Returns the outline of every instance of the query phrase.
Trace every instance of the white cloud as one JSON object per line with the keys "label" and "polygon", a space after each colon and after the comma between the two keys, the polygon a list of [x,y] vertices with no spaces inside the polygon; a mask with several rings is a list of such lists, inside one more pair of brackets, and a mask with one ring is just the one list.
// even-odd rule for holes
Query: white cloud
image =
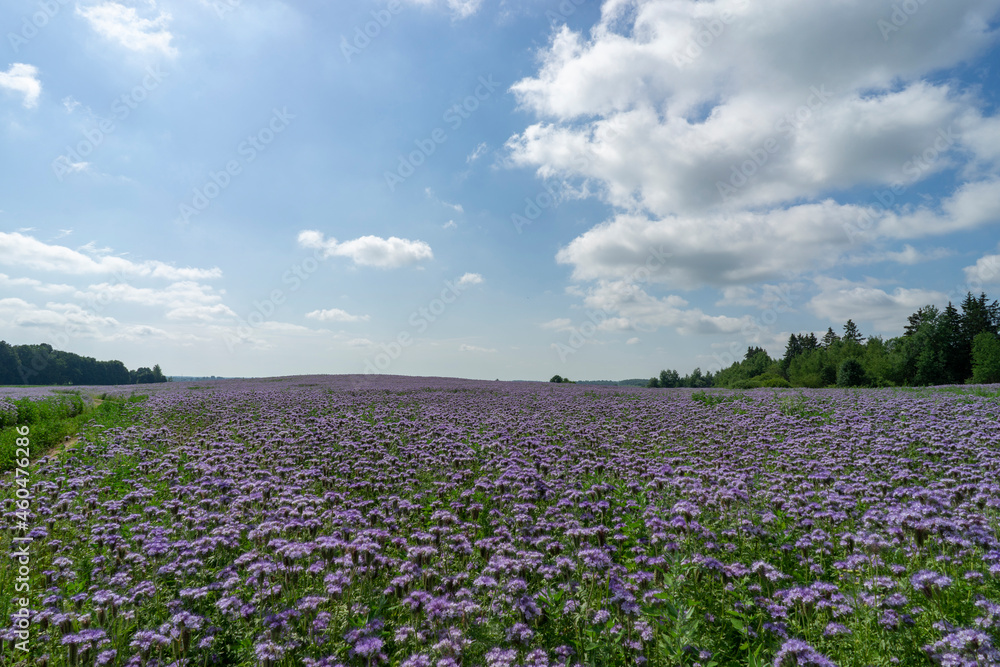
{"label": "white cloud", "polygon": [[459,287],[463,287],[480,284],[484,282],[484,278],[479,273],[466,273],[458,279],[457,284]]}
{"label": "white cloud", "polygon": [[634,345],[639,343],[641,340],[637,337],[631,337],[633,338],[629,338],[626,342],[627,345]]}
{"label": "white cloud", "polygon": [[326,239],[321,232],[313,230],[301,231],[298,237],[299,244],[303,247],[323,250],[324,257],[341,256],[350,258],[355,264],[385,269],[397,268],[433,258],[433,254],[429,245],[423,241],[403,239],[392,237],[385,239],[374,236],[364,236],[350,241],[340,242],[333,238]]}
{"label": "white cloud", "polygon": [[925,262],[937,260],[951,256],[954,252],[945,248],[933,248],[927,251],[921,251],[906,243],[901,251],[885,251],[862,256],[851,257],[845,260],[845,263],[854,265],[861,264],[871,264],[887,262],[893,262],[905,265],[914,265]]}
{"label": "white cloud", "polygon": [[[649,267],[649,285],[689,291],[711,285],[724,291],[718,305],[760,305],[763,294],[736,289],[786,280],[852,263],[891,262],[910,265],[947,256],[947,249],[865,252],[867,245],[1000,225],[1000,121],[975,89],[935,74],[980,56],[995,42],[1000,0],[921,4],[904,28],[884,38],[877,26],[893,12],[885,4],[852,2],[819,5],[778,0],[604,0],[600,22],[586,34],[562,25],[539,54],[539,70],[510,87],[523,110],[534,113],[538,120],[507,140],[508,163],[534,169],[538,176],[580,197],[598,197],[617,209],[610,219],[578,236],[558,251],[556,261],[573,266],[573,280],[600,283],[582,296],[600,301],[647,263],[652,248],[665,248],[672,256]],[[730,330],[737,323],[677,306],[641,289],[634,299],[620,304],[613,298],[610,312],[684,330]],[[958,186],[940,200],[919,206],[901,205],[896,195],[886,209],[837,201],[846,192],[906,190],[940,172],[956,173]],[[916,291],[888,295],[903,300],[921,295]],[[827,304],[833,296],[826,294],[813,305]]]}
{"label": "white cloud", "polygon": [[81,103],[72,96],[68,96],[62,99],[62,103],[68,114],[72,114],[76,108],[80,107]]}
{"label": "white cloud", "polygon": [[460,204],[453,204],[442,200],[436,196],[431,188],[427,187],[425,191],[426,196],[436,202],[459,213],[464,213],[464,207]]}
{"label": "white cloud", "polygon": [[173,320],[186,320],[209,321],[219,318],[236,317],[236,313],[222,303],[222,295],[210,287],[193,281],[179,281],[162,288],[137,287],[126,283],[103,283],[90,286],[86,289],[76,293],[75,298],[90,304],[118,303],[129,303],[149,307],[161,307],[165,309],[167,318]]}
{"label": "white cloud", "polygon": [[178,336],[163,329],[147,325],[129,325],[122,328],[110,336],[110,340],[133,342],[145,342],[153,340],[175,340],[188,337],[184,336]]}
{"label": "white cloud", "polygon": [[572,327],[572,320],[568,318],[557,318],[539,325],[543,329],[559,331],[571,329]]}
{"label": "white cloud", "polygon": [[584,305],[593,311],[605,314],[608,325],[600,328],[614,330],[640,329],[648,331],[663,327],[673,328],[680,334],[716,334],[737,332],[750,321],[749,317],[736,318],[725,316],[712,316],[696,308],[686,308],[688,302],[675,294],[664,297],[656,297],[649,294],[640,286],[628,281],[614,281],[602,280],[582,293]]}
{"label": "white cloud", "polygon": [[852,318],[856,323],[871,322],[878,331],[898,335],[906,324],[908,316],[924,305],[933,304],[942,305],[947,302],[947,295],[936,291],[917,289],[896,288],[891,294],[874,285],[859,283],[844,279],[818,278],[815,282],[821,291],[811,299],[808,306],[811,311],[834,324],[843,323]]}
{"label": "white cloud", "polygon": [[447,8],[453,16],[458,19],[468,18],[476,13],[482,4],[482,0],[403,0],[406,2],[425,7],[435,7]]}
{"label": "white cloud", "polygon": [[1000,222],[1000,177],[995,176],[978,181],[967,183],[957,188],[953,194],[942,201],[939,210],[927,206],[895,212],[882,212],[876,229],[879,234],[891,238],[916,238],[932,235],[940,235],[957,231],[970,230]]}
{"label": "white cloud", "polygon": [[467,344],[460,344],[459,350],[463,352],[493,353],[497,353],[497,350],[493,348],[485,348],[471,345]]}
{"label": "white cloud", "polygon": [[221,269],[178,268],[160,261],[134,262],[120,257],[106,256],[94,257],[60,245],[48,244],[23,234],[0,232],[0,264],[23,267],[28,269],[78,275],[119,274],[127,278],[154,278],[168,280],[197,280],[221,278]]}
{"label": "white cloud", "polygon": [[[172,18],[169,13],[161,12],[156,18],[148,19],[140,17],[135,8],[126,6],[112,1],[107,1],[86,7],[77,7],[76,14],[86,19],[93,30],[103,37],[133,51],[158,51],[167,56],[177,56],[177,51],[171,44],[173,36],[167,27]],[[155,2],[150,3],[155,7]]]}
{"label": "white cloud", "polygon": [[38,280],[30,278],[12,278],[4,273],[0,273],[0,286],[7,288],[13,288],[26,287],[31,288],[39,292],[49,294],[63,294],[72,293],[77,289],[69,285],[44,283]]}
{"label": "white cloud", "polygon": [[71,332],[75,336],[104,339],[121,325],[115,318],[103,316],[74,304],[58,303],[51,302],[41,307],[18,298],[0,299],[0,321],[9,326],[36,330],[47,334],[57,332]]}
{"label": "white cloud", "polygon": [[487,149],[487,144],[484,142],[477,145],[477,146],[470,155],[466,157],[466,162],[470,164],[476,161],[486,153]]}
{"label": "white cloud", "polygon": [[448,229],[457,228],[457,225],[454,220],[449,220],[443,225],[442,226],[443,229]]}
{"label": "white cloud", "polygon": [[376,345],[375,342],[365,338],[354,338],[346,341],[346,345],[353,347],[372,347]]}
{"label": "white cloud", "polygon": [[0,87],[23,95],[23,106],[28,109],[37,107],[42,88],[41,84],[38,78],[38,70],[35,66],[22,63],[13,63],[6,72],[0,71]]}
{"label": "white cloud", "polygon": [[965,267],[964,271],[967,281],[974,284],[996,284],[1000,283],[1000,254],[986,255],[978,259],[975,265]]}
{"label": "white cloud", "polygon": [[369,321],[370,315],[352,315],[341,309],[333,308],[335,309],[318,310],[307,313],[305,317],[321,321],[342,322],[350,323],[351,322],[360,322]]}
{"label": "white cloud", "polygon": [[841,254],[852,247],[844,226],[856,223],[860,207],[839,205],[832,201],[824,202],[762,212],[743,211],[727,214],[681,216],[653,219],[640,215],[622,214],[584,233],[557,252],[557,262],[574,265],[573,276],[576,280],[619,279],[635,273],[643,267],[649,267],[650,280],[678,289],[690,289],[705,285],[722,286],[751,283],[776,278],[787,278],[792,273],[834,266]]}

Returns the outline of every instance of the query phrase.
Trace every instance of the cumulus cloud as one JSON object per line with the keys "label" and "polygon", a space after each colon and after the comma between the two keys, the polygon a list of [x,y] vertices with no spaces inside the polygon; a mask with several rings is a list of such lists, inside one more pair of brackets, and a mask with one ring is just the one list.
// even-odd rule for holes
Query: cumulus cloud
{"label": "cumulus cloud", "polygon": [[222,272],[220,268],[202,269],[186,267],[179,268],[160,261],[135,262],[123,258],[104,255],[94,256],[60,245],[48,244],[23,234],[0,232],[0,264],[22,267],[29,269],[77,275],[120,274],[127,278],[154,278],[168,280],[197,280],[221,278]]}
{"label": "cumulus cloud", "polygon": [[975,264],[964,268],[965,277],[970,284],[1000,284],[1000,254],[990,254],[979,258]]}
{"label": "cumulus cloud", "polygon": [[460,287],[465,287],[480,284],[484,282],[484,279],[481,274],[475,273],[466,273],[458,279],[457,284]]}
{"label": "cumulus cloud", "polygon": [[164,55],[172,57],[177,55],[177,50],[171,44],[174,35],[167,28],[172,18],[169,13],[160,12],[156,18],[142,18],[135,8],[110,1],[84,7],[77,7],[76,14],[87,20],[92,29],[107,40],[115,42],[127,49],[135,51],[158,51]]}
{"label": "cumulus cloud", "polygon": [[908,316],[924,305],[945,303],[948,299],[944,293],[932,290],[897,288],[890,293],[877,286],[848,280],[822,277],[815,280],[819,291],[808,303],[808,308],[818,316],[833,323],[844,323],[849,319],[859,322],[872,322],[877,331],[898,334],[906,324]]}
{"label": "cumulus cloud", "polygon": [[0,298],[0,320],[9,326],[50,332],[57,331],[72,331],[75,336],[91,338],[104,338],[121,325],[115,318],[101,315],[76,304],[49,302],[43,307],[18,298]]}
{"label": "cumulus cloud", "polygon": [[[605,301],[615,316],[676,327],[679,331],[730,331],[741,324],[678,305],[672,292],[712,287],[724,292],[719,306],[760,306],[762,294],[750,290],[849,264],[892,263],[911,265],[947,256],[948,250],[882,249],[887,243],[976,229],[1000,223],[999,119],[974,88],[935,74],[980,56],[995,40],[1000,0],[922,4],[902,30],[879,29],[893,9],[878,3],[791,4],[785,0],[605,0],[599,22],[588,33],[561,26],[540,53],[538,71],[510,87],[520,106],[537,120],[507,140],[507,160],[580,197],[598,197],[616,209],[609,219],[569,241],[556,255],[557,262],[571,266],[574,281],[597,283],[579,292],[589,301]],[[890,306],[933,295],[919,290],[876,293],[824,289],[813,302],[814,310],[832,314],[843,291]],[[956,175],[954,190],[916,207],[897,195],[943,172]],[[842,198],[873,189],[897,191],[885,205]],[[645,286],[623,300],[621,296],[644,265],[649,270]],[[670,259],[648,263],[652,248],[667,249]]]}
{"label": "cumulus cloud", "polygon": [[340,322],[348,323],[369,321],[370,315],[353,315],[341,309],[333,308],[334,309],[318,310],[310,312],[305,315],[307,318],[314,319],[321,321]]}
{"label": "cumulus cloud", "polygon": [[53,294],[64,293],[73,293],[76,288],[65,284],[59,284],[47,283],[31,278],[13,278],[4,273],[0,273],[0,286],[7,288],[14,288],[27,287],[43,293]]}
{"label": "cumulus cloud", "polygon": [[23,106],[28,109],[37,107],[42,88],[41,84],[38,78],[38,69],[34,66],[22,63],[13,63],[6,72],[0,70],[0,88],[21,94],[23,98]]}
{"label": "cumulus cloud", "polygon": [[104,283],[93,285],[76,293],[75,298],[90,304],[127,303],[149,307],[160,307],[164,309],[167,318],[173,320],[190,320],[207,321],[222,317],[236,317],[236,313],[222,303],[222,295],[210,287],[193,281],[180,281],[164,287],[151,288],[139,287],[126,283]]}
{"label": "cumulus cloud", "polygon": [[842,205],[829,201],[761,212],[743,211],[727,214],[676,216],[656,219],[641,215],[621,214],[576,238],[556,254],[556,261],[574,266],[573,277],[578,280],[613,279],[625,277],[647,267],[652,282],[662,283],[673,289],[690,289],[705,285],[720,287],[764,281],[817,268],[834,266],[841,255],[853,246],[843,227],[857,222],[860,207]]}
{"label": "cumulus cloud", "polygon": [[662,327],[672,328],[682,334],[717,334],[738,332],[751,320],[747,317],[712,316],[697,308],[688,308],[689,302],[676,295],[661,297],[651,295],[641,286],[628,281],[602,280],[583,291],[583,304],[592,311],[607,314],[601,328],[608,330],[638,329],[647,331]]}
{"label": "cumulus cloud", "polygon": [[386,239],[370,235],[339,243],[335,238],[326,238],[320,231],[306,230],[299,233],[298,242],[302,247],[322,250],[324,257],[342,256],[350,258],[355,264],[385,269],[398,268],[434,258],[430,245],[422,241],[390,237]]}

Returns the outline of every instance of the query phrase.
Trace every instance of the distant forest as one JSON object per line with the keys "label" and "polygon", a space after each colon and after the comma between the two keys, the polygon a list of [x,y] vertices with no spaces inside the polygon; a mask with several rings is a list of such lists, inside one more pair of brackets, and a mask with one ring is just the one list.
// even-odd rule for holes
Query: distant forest
{"label": "distant forest", "polygon": [[168,381],[157,364],[152,369],[143,367],[131,371],[120,361],[102,361],[68,352],[55,350],[48,344],[12,346],[0,340],[0,385],[116,385],[157,383]]}
{"label": "distant forest", "polygon": [[997,301],[989,302],[985,293],[976,298],[969,292],[958,309],[950,303],[943,311],[930,304],[909,316],[903,335],[887,339],[877,336],[864,338],[853,321],[848,319],[840,336],[830,327],[820,340],[813,333],[790,335],[783,358],[773,359],[761,347],[749,347],[743,360],[715,374],[704,374],[698,369],[683,378],[674,370],[665,370],[648,381],[648,387],[723,387],[743,389],[762,387],[867,387],[918,386],[973,383],[1000,383],[1000,305]]}

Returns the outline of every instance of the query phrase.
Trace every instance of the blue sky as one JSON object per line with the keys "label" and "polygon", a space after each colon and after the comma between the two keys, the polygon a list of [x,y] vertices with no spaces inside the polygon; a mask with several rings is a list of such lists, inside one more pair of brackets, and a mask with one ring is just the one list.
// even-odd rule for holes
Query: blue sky
{"label": "blue sky", "polygon": [[0,337],[11,343],[41,343],[134,367],[160,363],[167,374],[243,376],[366,372],[513,379],[649,377],[663,368],[717,370],[754,344],[780,356],[790,332],[824,331],[853,317],[865,335],[897,335],[909,314],[928,302],[943,306],[970,291],[1000,296],[1000,76],[997,34],[1000,0],[807,3],[788,0],[499,0],[402,0],[349,3],[258,0],[11,1],[0,9]]}

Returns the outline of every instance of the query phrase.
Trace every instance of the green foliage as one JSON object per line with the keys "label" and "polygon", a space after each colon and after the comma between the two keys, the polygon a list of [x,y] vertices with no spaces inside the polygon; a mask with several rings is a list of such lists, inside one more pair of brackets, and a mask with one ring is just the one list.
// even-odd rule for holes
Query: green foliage
{"label": "green foliage", "polygon": [[995,383],[1000,383],[1000,336],[987,332],[982,332],[975,336],[973,343],[972,363],[973,371],[973,381],[980,384]]}
{"label": "green foliage", "polygon": [[923,306],[910,316],[902,336],[886,339],[876,336],[865,339],[851,318],[844,326],[844,336],[840,336],[830,327],[820,341],[813,333],[790,335],[783,358],[774,361],[761,346],[749,346],[743,359],[712,375],[702,376],[699,368],[683,379],[674,371],[662,371],[659,378],[651,379],[646,386],[673,387],[724,387],[736,389],[791,386],[817,388],[840,386],[890,387],[1000,382],[994,348],[1000,329],[1000,303],[988,300],[984,292],[975,298],[970,291],[957,309],[951,302],[942,311],[933,305]]}
{"label": "green foliage", "polygon": [[710,406],[722,403],[737,401],[743,398],[742,394],[709,393],[704,391],[699,391],[691,394],[691,399],[697,402],[703,403],[705,405]]}
{"label": "green foliage", "polygon": [[837,387],[857,387],[866,386],[868,383],[864,368],[859,360],[853,359],[845,359],[838,368],[837,375]]}
{"label": "green foliage", "polygon": [[21,437],[16,429],[28,427],[31,458],[39,456],[77,432],[88,420],[97,417],[105,419],[120,420],[128,405],[145,400],[145,396],[106,399],[96,408],[87,404],[79,394],[62,395],[37,399],[26,398],[13,401],[18,407],[17,422],[0,427],[0,473],[14,468],[17,438]]}
{"label": "green foliage", "polygon": [[168,381],[158,366],[130,371],[119,361],[99,361],[90,357],[84,357],[64,351],[55,350],[48,344],[12,346],[0,340],[0,385],[116,385],[161,382]]}

